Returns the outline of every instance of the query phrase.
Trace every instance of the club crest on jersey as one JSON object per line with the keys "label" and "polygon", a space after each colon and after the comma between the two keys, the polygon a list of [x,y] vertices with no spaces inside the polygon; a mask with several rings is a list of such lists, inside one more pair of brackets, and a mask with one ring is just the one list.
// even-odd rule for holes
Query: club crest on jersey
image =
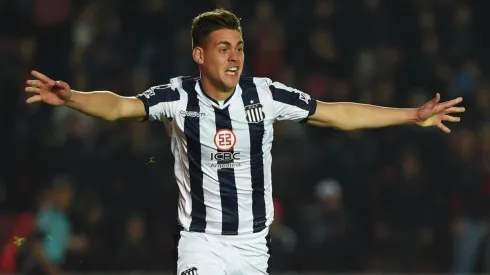
{"label": "club crest on jersey", "polygon": [[259,123],[265,120],[265,113],[263,112],[263,108],[262,104],[258,103],[256,104],[247,105],[245,106],[246,118],[249,123]]}

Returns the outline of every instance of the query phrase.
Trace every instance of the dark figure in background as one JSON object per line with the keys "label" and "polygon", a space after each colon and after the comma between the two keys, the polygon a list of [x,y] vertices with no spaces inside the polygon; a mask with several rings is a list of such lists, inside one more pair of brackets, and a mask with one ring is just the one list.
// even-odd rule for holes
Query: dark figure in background
{"label": "dark figure in background", "polygon": [[134,214],[128,218],[126,225],[125,235],[120,247],[117,248],[113,264],[114,270],[125,271],[133,271],[138,270],[149,271],[153,269],[154,265],[151,259],[152,250],[146,232],[146,224],[143,218],[140,215]]}

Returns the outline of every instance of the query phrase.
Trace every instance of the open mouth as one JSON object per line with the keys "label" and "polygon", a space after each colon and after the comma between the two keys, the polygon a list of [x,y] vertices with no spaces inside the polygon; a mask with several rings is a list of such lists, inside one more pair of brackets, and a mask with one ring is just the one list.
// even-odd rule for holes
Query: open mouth
{"label": "open mouth", "polygon": [[238,74],[238,68],[236,65],[235,67],[231,67],[226,70],[226,74],[229,75],[230,75],[234,76]]}

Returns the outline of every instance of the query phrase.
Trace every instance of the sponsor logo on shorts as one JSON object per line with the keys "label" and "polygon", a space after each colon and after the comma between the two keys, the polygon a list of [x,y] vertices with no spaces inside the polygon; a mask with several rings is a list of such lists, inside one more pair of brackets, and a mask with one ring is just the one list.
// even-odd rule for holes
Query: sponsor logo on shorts
{"label": "sponsor logo on shorts", "polygon": [[186,270],[181,273],[181,275],[198,275],[198,269],[194,267],[191,268]]}

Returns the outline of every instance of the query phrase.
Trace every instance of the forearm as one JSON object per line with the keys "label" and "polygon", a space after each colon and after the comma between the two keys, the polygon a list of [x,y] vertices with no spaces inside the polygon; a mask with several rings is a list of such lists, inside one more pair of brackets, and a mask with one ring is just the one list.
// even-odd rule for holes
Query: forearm
{"label": "forearm", "polygon": [[90,116],[112,121],[119,118],[118,111],[120,102],[123,98],[117,94],[107,91],[82,92],[78,91],[72,90],[72,95],[66,106],[81,112]]}
{"label": "forearm", "polygon": [[397,125],[408,124],[417,122],[417,109],[413,108],[392,108],[363,104],[353,103],[332,103],[331,110],[333,114],[331,121],[332,126],[344,130],[353,130],[371,128],[378,128]]}

